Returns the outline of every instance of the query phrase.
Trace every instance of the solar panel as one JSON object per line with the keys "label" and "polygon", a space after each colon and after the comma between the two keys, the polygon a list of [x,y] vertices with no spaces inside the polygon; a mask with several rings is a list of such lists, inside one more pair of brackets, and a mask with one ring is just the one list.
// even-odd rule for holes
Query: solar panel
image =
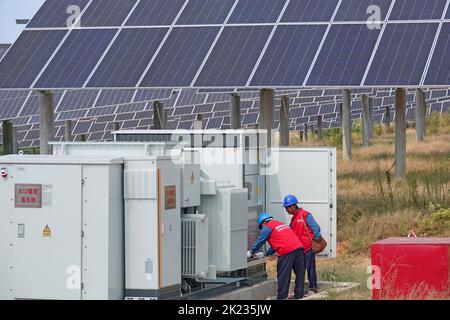
{"label": "solar panel", "polygon": [[184,0],[173,0],[169,1],[165,0],[154,0],[150,1],[140,1],[138,5],[131,15],[126,24],[128,26],[156,26],[154,25],[163,26],[169,26],[173,23],[179,12],[182,8],[186,1]]}
{"label": "solar panel", "polygon": [[135,90],[102,90],[96,101],[95,105],[96,107],[101,106],[109,106],[122,104],[131,103],[134,95],[135,94]]}
{"label": "solar panel", "polygon": [[252,0],[240,0],[232,14],[228,23],[232,24],[235,23],[275,23],[281,13],[286,1],[272,0],[260,0],[256,1]]}
{"label": "solar panel", "polygon": [[233,6],[236,0],[190,0],[177,21],[177,25],[190,25],[213,24],[223,24],[229,12]]}
{"label": "solar panel", "polygon": [[[22,109],[22,110],[18,116],[22,117],[25,116],[32,116],[39,115],[39,98],[40,100],[39,94],[33,92],[28,96],[29,91],[27,93],[28,98],[26,101]],[[54,95],[54,107],[56,107],[60,101],[61,98],[63,94],[63,92],[55,92]],[[20,94],[25,94],[25,91]]]}
{"label": "solar panel", "polygon": [[125,21],[131,10],[134,6],[138,0],[94,0],[88,7],[85,12],[81,15],[80,23],[82,27],[104,27],[121,26]]}
{"label": "solar panel", "polygon": [[92,108],[97,97],[99,93],[97,90],[81,90],[76,91],[67,91],[64,95],[62,100],[57,107],[58,112]]}
{"label": "solar panel", "polygon": [[421,79],[428,59],[429,53],[439,24],[388,24],[385,31],[374,59],[366,80],[364,85],[387,85],[391,86],[402,85],[420,85]]}
{"label": "solar panel", "polygon": [[258,59],[261,51],[265,45],[272,29],[270,26],[260,26],[248,27],[234,26],[225,28],[194,85],[199,86],[245,86]]}
{"label": "solar panel", "polygon": [[[46,90],[87,88],[162,88],[207,88],[237,90],[266,87],[271,88],[330,86],[344,88],[370,86],[416,86],[423,79],[437,27],[444,23],[440,18],[449,16],[447,0],[237,0],[72,0],[47,0],[0,64],[0,88]],[[445,50],[434,50],[433,61],[444,60]],[[368,20],[370,24],[374,18],[382,20],[379,28],[365,27]],[[438,77],[434,86],[448,86],[449,79]],[[72,25],[77,15],[76,5],[82,14],[78,26]],[[374,76],[373,70],[383,70]]]}
{"label": "solar panel", "polygon": [[158,47],[167,32],[167,28],[157,28],[155,29],[123,29],[88,83],[88,87],[135,87],[145,69],[150,62]]}
{"label": "solar panel", "polygon": [[394,5],[393,10],[390,16],[390,20],[418,20],[437,19],[441,19],[447,0],[425,0],[427,1],[419,0],[396,0]]}
{"label": "solar panel", "polygon": [[189,86],[193,80],[198,70],[210,48],[220,29],[217,27],[201,27],[199,28],[175,28],[171,33],[158,55],[156,59],[148,71],[141,84],[141,87],[168,87]]}
{"label": "solar panel", "polygon": [[290,2],[284,15],[281,20],[281,22],[317,22],[315,21],[323,22],[327,22],[331,20],[339,2],[338,0],[298,0],[296,1],[290,1]]}
{"label": "solar panel", "polygon": [[3,48],[1,44],[0,47],[0,60],[1,60],[8,50],[9,48],[9,46],[4,46]]}
{"label": "solar panel", "polygon": [[172,95],[172,90],[162,89],[138,89],[136,92],[133,102],[149,101],[170,99]]}
{"label": "solar panel", "polygon": [[9,50],[7,55],[0,61],[0,87],[5,88],[29,88],[51,55],[63,38],[67,31],[24,31]]}
{"label": "solar panel", "polygon": [[75,17],[70,17],[77,12],[75,6],[76,6],[80,9],[80,13],[83,11],[89,2],[89,0],[48,0],[44,2],[44,3],[35,15],[28,24],[27,28],[44,28],[68,27],[75,22]]}
{"label": "solar panel", "polygon": [[291,86],[303,82],[325,32],[327,26],[280,26],[276,31],[258,68],[251,83],[251,86]]}
{"label": "solar panel", "polygon": [[450,23],[444,23],[441,30],[430,65],[428,69],[427,75],[425,80],[424,85],[437,85],[441,83],[450,83],[450,76],[449,69],[448,65],[450,60]]}
{"label": "solar panel", "polygon": [[26,100],[28,95],[27,92],[19,91],[14,91],[0,91],[0,120],[5,120],[13,118],[18,117],[21,108]]}
{"label": "solar panel", "polygon": [[113,29],[90,29],[88,30],[73,30],[68,37],[61,48],[54,57],[37,82],[35,88],[81,88],[87,79],[98,61],[117,31]]}
{"label": "solar panel", "polygon": [[315,64],[308,81],[308,85],[315,86],[333,86],[343,83],[356,86],[360,85],[379,35],[380,30],[376,29],[371,30],[365,25],[336,25],[332,26]]}
{"label": "solar panel", "polygon": [[366,21],[375,13],[379,12],[381,15],[379,20],[384,20],[388,12],[392,2],[392,0],[342,0],[336,15],[333,21]]}

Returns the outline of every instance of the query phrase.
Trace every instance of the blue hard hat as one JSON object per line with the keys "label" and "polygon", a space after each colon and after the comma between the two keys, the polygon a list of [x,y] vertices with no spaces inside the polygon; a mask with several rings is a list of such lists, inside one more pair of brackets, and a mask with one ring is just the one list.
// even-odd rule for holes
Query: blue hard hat
{"label": "blue hard hat", "polygon": [[261,224],[268,219],[273,219],[273,218],[270,214],[266,213],[262,213],[258,218],[258,224],[260,227],[261,229]]}
{"label": "blue hard hat", "polygon": [[299,203],[298,199],[294,196],[293,195],[290,195],[286,196],[283,203],[283,207],[285,208],[289,207],[293,205],[297,205]]}

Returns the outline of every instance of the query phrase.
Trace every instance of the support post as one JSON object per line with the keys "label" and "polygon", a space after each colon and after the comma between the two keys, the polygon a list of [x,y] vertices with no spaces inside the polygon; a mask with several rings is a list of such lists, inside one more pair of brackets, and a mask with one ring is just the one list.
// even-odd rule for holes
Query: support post
{"label": "support post", "polygon": [[405,176],[406,170],[406,90],[402,88],[396,89],[396,105],[395,128],[395,174],[396,178],[401,178]]}
{"label": "support post", "polygon": [[112,131],[119,131],[120,129],[120,123],[118,122],[113,122],[112,127]]}
{"label": "support post", "polygon": [[375,124],[374,117],[374,100],[371,96],[369,99],[369,121],[370,125],[369,132],[369,140],[372,140],[374,136],[374,128]]}
{"label": "support post", "polygon": [[299,130],[299,138],[300,142],[303,142],[303,137],[304,139],[303,132],[304,131]]}
{"label": "support post", "polygon": [[13,154],[13,147],[14,143],[13,138],[14,140],[13,128],[13,124],[12,122],[8,120],[9,121],[2,121],[3,135],[3,153],[6,155]]}
{"label": "support post", "polygon": [[230,97],[230,106],[231,110],[230,117],[230,128],[234,130],[242,129],[241,128],[241,99],[239,94],[232,93]]}
{"label": "support post", "polygon": [[389,106],[386,106],[385,113],[385,120],[384,118],[385,126],[386,130],[390,130],[391,119],[391,115],[390,108]]}
{"label": "support post", "polygon": [[321,142],[323,139],[323,115],[319,115],[318,118],[317,124],[318,128],[318,138]]}
{"label": "support post", "polygon": [[53,92],[44,91],[40,93],[40,153],[44,155],[49,155],[53,153],[52,147],[48,143],[53,139],[54,133],[54,110],[53,105],[54,103]]}
{"label": "support post", "polygon": [[164,114],[163,129],[166,130],[168,129],[168,113],[166,109],[164,112]]}
{"label": "support post", "polygon": [[352,134],[351,129],[352,131],[351,118],[351,91],[345,88],[342,93],[343,97],[342,112],[342,120],[343,142],[343,159],[347,161],[351,160],[352,154]]}
{"label": "support post", "polygon": [[64,135],[66,143],[67,142],[69,142],[73,140],[72,135],[72,121],[70,120],[66,120],[64,124],[65,131],[65,135]]}
{"label": "support post", "polygon": [[367,95],[363,95],[362,98],[362,129],[361,127],[363,146],[367,148],[370,144],[370,130],[371,126],[370,115],[370,111],[369,98]]}
{"label": "support post", "polygon": [[303,130],[304,136],[303,134],[304,138],[304,142],[307,142],[308,140],[308,124],[304,124],[304,132]]}
{"label": "support post", "polygon": [[12,142],[13,150],[13,154],[18,154],[19,152],[18,142],[17,135],[17,127],[14,127],[14,125],[12,131],[13,135]]}
{"label": "support post", "polygon": [[289,114],[290,104],[290,100],[289,96],[283,96],[281,100],[280,115],[280,146],[283,147],[288,147],[290,143],[289,131],[290,127]]}
{"label": "support post", "polygon": [[270,89],[260,89],[260,129],[267,130],[267,146],[270,147],[272,146],[272,130],[274,127],[275,100],[275,95],[274,90]]}
{"label": "support post", "polygon": [[426,114],[426,109],[425,94],[423,90],[421,89],[417,89],[416,94],[416,134],[417,140],[418,142],[422,142],[424,141],[426,126],[425,120]]}
{"label": "support post", "polygon": [[153,105],[154,107],[154,124],[153,129],[155,130],[159,130],[163,129],[164,123],[164,107],[163,103],[159,101],[155,101]]}
{"label": "support post", "polygon": [[203,115],[201,114],[197,114],[196,118],[194,122],[194,130],[203,130]]}

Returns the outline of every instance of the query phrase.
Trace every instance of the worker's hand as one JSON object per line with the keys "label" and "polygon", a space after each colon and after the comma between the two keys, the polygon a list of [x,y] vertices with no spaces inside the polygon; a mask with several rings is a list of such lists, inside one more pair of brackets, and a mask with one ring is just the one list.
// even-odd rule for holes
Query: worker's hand
{"label": "worker's hand", "polygon": [[247,258],[249,259],[253,257],[253,253],[251,251],[247,251]]}

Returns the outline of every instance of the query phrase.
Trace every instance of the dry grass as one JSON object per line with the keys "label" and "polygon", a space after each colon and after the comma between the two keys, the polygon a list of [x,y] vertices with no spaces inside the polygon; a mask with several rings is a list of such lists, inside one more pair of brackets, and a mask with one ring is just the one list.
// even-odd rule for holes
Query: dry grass
{"label": "dry grass", "polygon": [[[376,135],[370,147],[364,148],[361,144],[361,136],[357,133],[353,133],[353,160],[348,162],[342,160],[342,152],[338,148],[338,259],[331,261],[318,261],[319,280],[361,282],[360,287],[347,293],[331,295],[330,299],[370,299],[371,295],[365,284],[368,278],[367,269],[370,265],[369,247],[372,242],[394,236],[405,236],[413,229],[418,236],[450,236],[450,115],[438,116],[434,115],[427,120],[427,136],[423,144],[416,141],[415,130],[411,129],[407,130],[407,176],[401,180],[394,179],[394,145],[395,137],[392,130],[387,132],[383,125],[375,128]],[[298,145],[308,147],[322,146],[340,140],[333,136],[322,142],[312,139],[307,143],[299,143],[294,134],[292,141]],[[404,299],[414,299],[417,294],[414,290]],[[269,273],[273,276],[277,274],[274,266]],[[431,299],[436,298],[432,295],[425,298]]]}

